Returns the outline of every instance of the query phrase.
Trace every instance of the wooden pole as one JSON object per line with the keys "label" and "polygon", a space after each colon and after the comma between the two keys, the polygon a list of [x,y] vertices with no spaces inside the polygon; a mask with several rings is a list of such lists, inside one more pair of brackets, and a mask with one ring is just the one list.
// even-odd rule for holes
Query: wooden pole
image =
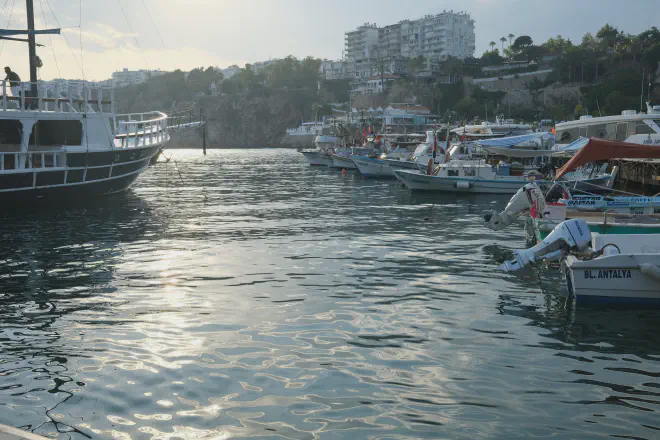
{"label": "wooden pole", "polygon": [[30,68],[31,96],[36,98],[37,94],[37,83],[38,79],[37,74],[36,47],[34,14],[33,0],[26,0],[27,19],[28,29],[29,64]]}

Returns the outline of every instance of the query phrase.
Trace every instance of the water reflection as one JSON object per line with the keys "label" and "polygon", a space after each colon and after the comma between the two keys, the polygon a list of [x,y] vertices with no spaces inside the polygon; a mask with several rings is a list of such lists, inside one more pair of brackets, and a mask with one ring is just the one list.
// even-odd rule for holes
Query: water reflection
{"label": "water reflection", "polygon": [[235,151],[174,153],[183,183],[172,163],[152,169],[142,177],[131,195],[106,205],[3,218],[11,233],[0,258],[0,339],[0,422],[66,438],[275,438],[308,439],[363,438],[595,438],[621,434],[652,439],[656,429],[658,352],[658,320],[650,312],[570,314],[564,309],[560,276],[554,271],[536,271],[520,279],[496,270],[503,253],[525,244],[520,229],[486,233],[482,225],[482,212],[503,207],[508,198],[413,195],[392,181],[365,180],[356,175],[309,168],[295,151]]}
{"label": "water reflection", "polygon": [[[0,367],[2,407],[19,409],[14,415],[26,421],[21,426],[27,430],[78,434],[89,438],[84,432],[61,420],[58,409],[61,405],[74,405],[82,400],[76,396],[86,384],[78,380],[75,365],[94,359],[95,353],[83,344],[84,332],[70,330],[83,321],[92,325],[107,325],[108,321],[98,322],[94,317],[109,313],[118,303],[109,296],[118,289],[112,284],[116,266],[122,261],[122,245],[144,239],[159,221],[159,215],[151,209],[148,202],[132,194],[122,198],[111,198],[105,203],[70,203],[58,206],[25,206],[17,211],[3,213],[2,248],[0,252],[0,279],[3,287],[0,293],[0,340],[2,344]],[[43,414],[35,421],[28,421],[30,411]],[[18,426],[15,418],[12,425]]]}

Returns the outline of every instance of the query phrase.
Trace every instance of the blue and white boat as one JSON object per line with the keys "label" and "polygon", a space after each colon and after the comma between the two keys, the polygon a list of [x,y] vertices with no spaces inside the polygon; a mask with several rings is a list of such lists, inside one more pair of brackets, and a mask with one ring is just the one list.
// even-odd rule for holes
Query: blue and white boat
{"label": "blue and white boat", "polygon": [[502,164],[496,166],[488,165],[484,159],[477,160],[472,159],[468,160],[453,160],[447,163],[438,165],[433,176],[414,171],[404,170],[395,170],[394,174],[412,191],[429,191],[463,193],[514,194],[532,179],[541,185],[549,185],[552,181],[542,181],[540,172],[532,171],[524,174],[522,167],[518,175],[511,175],[511,170],[509,166]]}

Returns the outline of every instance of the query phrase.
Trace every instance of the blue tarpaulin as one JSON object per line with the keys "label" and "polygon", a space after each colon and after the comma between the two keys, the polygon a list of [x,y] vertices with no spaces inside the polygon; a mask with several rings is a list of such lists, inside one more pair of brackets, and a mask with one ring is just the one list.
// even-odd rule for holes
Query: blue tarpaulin
{"label": "blue tarpaulin", "polygon": [[580,137],[579,139],[570,144],[557,148],[553,148],[553,155],[573,155],[580,151],[589,141],[591,139],[583,137]]}
{"label": "blue tarpaulin", "polygon": [[534,133],[525,135],[515,136],[477,141],[476,144],[483,147],[512,147],[522,143],[532,141],[538,139],[544,142],[550,140],[554,141],[555,137],[552,133],[544,132]]}

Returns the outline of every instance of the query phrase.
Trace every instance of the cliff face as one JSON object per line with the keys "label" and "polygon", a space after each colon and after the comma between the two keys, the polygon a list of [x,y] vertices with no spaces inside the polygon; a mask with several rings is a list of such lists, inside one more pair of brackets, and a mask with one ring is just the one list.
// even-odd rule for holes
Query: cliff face
{"label": "cliff face", "polygon": [[231,95],[218,97],[205,97],[200,100],[199,106],[204,108],[207,122],[207,147],[252,147],[279,146],[284,138],[287,128],[298,126],[304,117],[304,109],[311,107],[308,97],[304,92],[281,91],[252,94]]}

